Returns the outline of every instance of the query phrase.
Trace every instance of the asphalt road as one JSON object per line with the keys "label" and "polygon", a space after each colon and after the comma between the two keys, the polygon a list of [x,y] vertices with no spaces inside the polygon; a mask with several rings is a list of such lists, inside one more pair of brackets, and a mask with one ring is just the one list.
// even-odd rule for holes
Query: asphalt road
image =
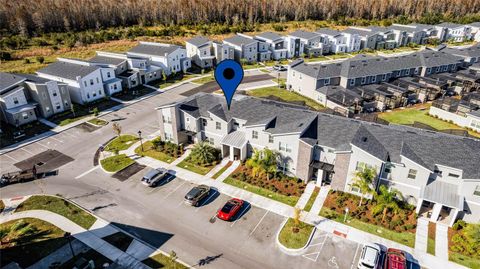
{"label": "asphalt road", "polygon": [[[50,149],[54,149],[74,159],[59,168],[59,175],[27,183],[11,185],[0,189],[1,198],[7,198],[38,193],[59,194],[73,200],[96,214],[135,235],[153,246],[158,247],[167,252],[174,250],[182,260],[192,265],[207,257],[216,257],[206,268],[297,268],[353,268],[356,264],[360,247],[355,243],[329,235],[317,233],[314,244],[307,249],[303,256],[289,256],[280,251],[275,243],[275,236],[283,221],[284,217],[254,206],[247,206],[242,209],[240,217],[232,222],[216,221],[211,224],[210,219],[219,207],[230,198],[220,193],[211,194],[198,209],[183,204],[183,197],[193,185],[179,178],[175,178],[155,188],[149,188],[139,183],[144,170],[124,181],[117,180],[93,165],[93,157],[98,146],[114,136],[110,124],[93,131],[80,126],[68,130],[0,156],[1,173],[16,170],[14,164]],[[157,118],[154,107],[186,98],[181,94],[197,87],[192,84],[185,84],[170,91],[157,95],[101,117],[109,121],[118,120],[124,133],[137,133],[140,129],[145,136],[158,130]]]}

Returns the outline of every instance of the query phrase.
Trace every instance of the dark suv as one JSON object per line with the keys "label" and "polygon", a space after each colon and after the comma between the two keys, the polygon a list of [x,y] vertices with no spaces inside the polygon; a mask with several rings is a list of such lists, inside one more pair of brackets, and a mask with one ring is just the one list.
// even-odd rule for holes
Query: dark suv
{"label": "dark suv", "polygon": [[210,192],[210,187],[206,185],[200,185],[192,188],[185,196],[185,202],[193,206],[198,206],[201,200],[208,196]]}

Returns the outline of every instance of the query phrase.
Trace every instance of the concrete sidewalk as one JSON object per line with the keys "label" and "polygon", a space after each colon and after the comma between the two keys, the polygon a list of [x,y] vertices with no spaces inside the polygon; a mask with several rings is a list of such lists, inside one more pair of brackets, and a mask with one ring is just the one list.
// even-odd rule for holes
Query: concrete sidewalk
{"label": "concrete sidewalk", "polygon": [[429,220],[422,217],[417,218],[417,224],[415,242],[415,249],[419,251],[426,252],[427,252],[428,236],[428,232]]}

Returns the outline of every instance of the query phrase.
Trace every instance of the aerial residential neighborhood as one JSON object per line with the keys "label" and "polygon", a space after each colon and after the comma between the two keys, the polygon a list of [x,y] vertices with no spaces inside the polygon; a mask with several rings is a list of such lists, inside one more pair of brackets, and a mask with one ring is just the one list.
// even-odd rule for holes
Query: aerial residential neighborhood
{"label": "aerial residential neighborhood", "polygon": [[52,4],[45,0],[34,3],[21,0],[0,6],[0,268],[222,268],[320,268],[333,269],[480,268],[480,30],[479,4],[439,0],[431,3],[404,1],[363,6],[344,0],[326,5],[321,0],[297,4],[233,0],[229,3],[186,1],[131,1],[119,3],[81,1]]}

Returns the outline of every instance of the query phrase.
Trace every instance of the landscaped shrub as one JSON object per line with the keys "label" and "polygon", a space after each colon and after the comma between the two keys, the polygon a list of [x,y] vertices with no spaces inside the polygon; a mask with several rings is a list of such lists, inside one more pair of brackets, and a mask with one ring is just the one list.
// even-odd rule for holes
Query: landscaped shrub
{"label": "landscaped shrub", "polygon": [[152,139],[153,148],[157,151],[162,152],[168,155],[176,158],[182,154],[183,152],[183,148],[179,145],[176,144],[169,141],[163,141],[160,139],[154,139],[153,141]]}

